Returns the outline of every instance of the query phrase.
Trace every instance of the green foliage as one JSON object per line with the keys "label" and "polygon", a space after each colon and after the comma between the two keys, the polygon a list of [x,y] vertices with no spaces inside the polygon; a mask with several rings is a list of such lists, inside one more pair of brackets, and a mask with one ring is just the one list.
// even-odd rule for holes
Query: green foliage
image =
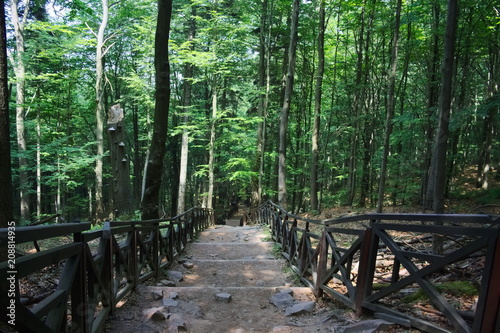
{"label": "green foliage", "polygon": [[[436,284],[434,286],[439,292],[447,294],[454,296],[477,296],[478,292],[477,288],[469,281],[451,281],[453,282],[448,282]],[[428,300],[428,296],[422,289],[418,289],[418,290],[402,299],[403,303],[415,303],[415,302]]]}
{"label": "green foliage", "polygon": [[[262,193],[265,198],[276,197],[277,136],[282,100],[282,80],[288,59],[290,0],[269,1],[268,8],[262,8],[263,2],[238,0],[222,1],[175,1],[169,42],[172,86],[169,137],[161,205],[168,208],[175,200],[174,190],[178,176],[180,134],[186,129],[189,134],[188,197],[193,206],[206,191],[212,91],[217,88],[219,109],[216,120],[215,164],[216,198],[235,193],[242,199],[249,197],[259,179],[260,158],[257,154],[257,128],[264,124]],[[47,20],[40,21],[30,15],[26,29],[26,121],[28,150],[21,153],[12,148],[14,158],[27,157],[30,177],[29,193],[35,198],[37,180],[42,186],[42,215],[61,211],[70,221],[72,217],[90,218],[95,182],[93,169],[95,161],[95,34],[101,19],[100,2],[96,0],[58,1],[47,13]],[[326,54],[321,106],[319,179],[323,207],[337,205],[365,196],[365,204],[372,205],[376,200],[381,162],[388,89],[387,80],[394,25],[394,2],[350,0],[326,3],[328,18],[325,40]],[[386,188],[386,204],[419,203],[429,165],[439,104],[429,99],[434,88],[438,95],[445,17],[444,2],[435,2],[441,15],[433,16],[434,2],[416,1],[403,4],[396,85],[396,111],[390,143]],[[477,167],[484,154],[485,139],[491,136],[489,163],[495,173],[500,157],[498,124],[499,92],[492,83],[498,81],[495,60],[498,53],[500,17],[488,1],[462,5],[459,26],[453,113],[450,121],[449,182],[452,197],[475,198],[479,204],[495,203],[499,196],[492,177],[492,189],[472,191],[460,184],[475,183],[474,177],[463,177],[464,170]],[[154,50],[156,15],[156,0],[125,0],[113,3],[106,38],[106,102],[108,106],[120,102],[125,111],[126,151],[134,181],[135,210],[140,199],[142,173],[151,136],[154,105]],[[312,126],[317,59],[318,12],[317,2],[302,2],[301,6],[296,76],[288,132],[287,166],[289,194],[294,210],[308,209]],[[193,66],[191,105],[184,106],[185,69],[188,64]],[[260,32],[264,41],[264,86],[259,86]],[[258,115],[261,94],[268,97],[263,117]],[[11,102],[13,148],[15,147],[14,106]],[[195,24],[194,38],[190,41],[188,34],[191,18]],[[105,153],[105,172],[111,176],[109,158]],[[14,37],[9,34],[9,49],[13,51]],[[14,183],[18,184],[18,169],[14,168]],[[41,172],[41,180],[36,179],[37,166]],[[36,160],[37,148],[40,153],[40,165]],[[17,92],[13,84],[12,102]],[[180,121],[187,114],[189,122]],[[57,196],[62,206],[55,206]],[[110,176],[103,186],[109,187]],[[14,84],[12,67],[9,74]]]}

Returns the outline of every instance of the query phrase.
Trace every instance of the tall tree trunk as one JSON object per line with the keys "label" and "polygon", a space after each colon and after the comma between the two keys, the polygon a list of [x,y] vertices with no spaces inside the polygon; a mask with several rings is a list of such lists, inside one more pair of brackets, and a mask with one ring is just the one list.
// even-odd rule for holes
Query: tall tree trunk
{"label": "tall tree trunk", "polygon": [[111,107],[108,113],[107,128],[110,153],[110,162],[112,169],[111,196],[110,205],[114,219],[121,214],[132,212],[132,195],[130,189],[130,163],[125,144],[126,130],[124,120],[124,112],[119,103]]}
{"label": "tall tree trunk", "polygon": [[41,160],[41,151],[42,147],[41,142],[41,137],[40,110],[41,109],[37,108],[36,131],[37,136],[36,138],[37,142],[36,157],[36,202],[37,218],[40,218],[42,213],[42,183]]}
{"label": "tall tree trunk", "polygon": [[[183,130],[181,141],[180,166],[179,173],[179,185],[178,192],[177,211],[177,215],[178,215],[185,211],[185,201],[187,181],[187,171],[189,148],[189,131],[184,127]],[[187,114],[183,116],[183,123],[185,127],[189,121],[189,116]],[[183,96],[186,98],[186,91]],[[184,84],[188,84],[186,81]],[[187,112],[186,108],[184,112]],[[185,103],[187,103],[186,100],[185,98]]]}
{"label": "tall tree trunk", "polygon": [[[477,186],[478,188],[487,189],[489,188],[489,175],[492,169],[491,164],[491,157],[493,141],[494,125],[495,118],[499,108],[498,105],[498,79],[500,72],[500,59],[498,43],[490,42],[489,59],[488,88],[488,101],[487,112],[483,119],[481,141],[481,147],[478,160],[478,173]],[[496,31],[495,38],[498,34],[498,28]]]}
{"label": "tall tree trunk", "polygon": [[[177,209],[177,214],[181,214],[185,209],[185,201],[187,181],[187,172],[189,149],[189,132],[186,127],[189,121],[189,113],[192,102],[192,89],[193,67],[194,66],[190,63],[185,64],[183,88],[183,120],[182,122],[184,126],[182,135],[180,160],[179,181]],[[194,6],[192,8],[192,16],[189,21],[189,25],[188,40],[191,42],[190,49],[194,51],[194,45],[193,43],[196,31],[196,22],[194,18],[196,15],[196,10]]]}
{"label": "tall tree trunk", "polygon": [[170,96],[170,72],[168,42],[169,42],[170,23],[172,10],[172,0],[158,0],[158,11],[156,32],[155,39],[155,70],[156,90],[155,101],[154,124],[152,139],[147,162],[147,168],[145,177],[144,192],[142,202],[142,219],[145,220],[159,218],[159,195],[162,182],[163,161],[165,154],[165,147],[167,136],[168,120]]}
{"label": "tall tree trunk", "polygon": [[393,128],[393,119],[395,111],[395,92],[396,74],[398,59],[399,37],[400,24],[402,0],[396,0],[396,8],[393,40],[391,54],[391,63],[389,71],[389,94],[387,102],[386,127],[380,174],[378,195],[377,208],[378,213],[382,213],[385,191],[385,184],[387,173],[387,167],[390,148],[390,139]]}
{"label": "tall tree trunk", "polygon": [[[446,169],[447,149],[449,133],[449,125],[452,97],[452,83],[454,63],[455,43],[458,18],[458,0],[448,0],[448,10],[445,39],[440,102],[439,122],[435,138],[435,153],[434,151],[435,168],[433,206],[434,213],[439,214],[444,213],[444,199],[446,183]],[[433,238],[433,251],[439,254],[443,252],[443,240],[441,236],[437,235]]]}
{"label": "tall tree trunk", "polygon": [[216,128],[217,110],[218,106],[217,101],[217,83],[216,74],[214,74],[212,90],[212,107],[211,124],[210,137],[209,150],[208,173],[208,189],[206,205],[207,208],[213,208],[214,179],[214,170],[215,150]]}
{"label": "tall tree trunk", "polygon": [[427,123],[425,128],[426,140],[426,151],[424,156],[422,168],[425,172],[422,176],[422,185],[421,187],[422,201],[424,209],[432,209],[433,204],[435,171],[435,161],[433,155],[433,139],[434,125],[432,119],[434,118],[435,110],[438,106],[439,92],[439,84],[438,80],[439,74],[439,62],[440,57],[439,52],[440,30],[440,18],[441,8],[438,0],[434,0],[433,5],[433,20],[432,33],[433,35],[431,47],[431,58],[429,66],[429,72],[427,92]]}
{"label": "tall tree trunk", "polygon": [[449,125],[452,97],[452,83],[454,64],[454,58],[456,38],[456,34],[458,17],[458,0],[448,0],[448,10],[444,54],[444,61],[442,71],[442,78],[440,102],[440,109],[438,129],[437,129],[435,145],[435,181],[434,192],[433,209],[435,213],[444,213],[444,198],[446,179],[446,160],[449,131]]}
{"label": "tall tree trunk", "polygon": [[134,169],[133,173],[134,175],[133,182],[134,204],[134,208],[137,208],[137,203],[141,203],[141,193],[142,195],[141,187],[142,181],[141,177],[143,166],[143,160],[141,157],[140,150],[141,148],[139,139],[138,108],[136,103],[132,103],[132,116],[133,128],[134,150]]}
{"label": "tall tree trunk", "polygon": [[264,138],[265,134],[265,115],[267,111],[267,100],[268,96],[266,86],[266,75],[268,67],[267,60],[269,56],[268,54],[269,50],[267,46],[266,35],[268,27],[268,0],[263,0],[262,3],[261,18],[259,38],[259,60],[258,87],[259,91],[258,116],[261,121],[258,125],[257,130],[257,149],[255,159],[254,171],[258,174],[252,181],[252,205],[257,206],[261,203],[262,197],[263,160],[264,156],[264,148],[265,142]]}
{"label": "tall tree trunk", "polygon": [[104,46],[105,39],[104,41],[105,30],[107,26],[109,15],[109,9],[108,0],[102,0],[102,20],[97,35],[96,58],[96,82],[95,86],[96,96],[96,154],[95,176],[96,188],[95,192],[96,206],[96,222],[101,221],[104,217],[103,181],[103,166],[104,144],[104,139],[103,135],[104,129],[105,101],[104,93],[105,89],[104,62],[104,57],[105,53]]}
{"label": "tall tree trunk", "polygon": [[16,77],[16,122],[17,144],[19,156],[19,184],[20,206],[21,219],[26,221],[31,218],[30,208],[29,191],[28,160],[26,156],[27,152],[26,133],[24,121],[25,121],[25,83],[26,85],[24,55],[25,51],[24,30],[29,11],[29,3],[26,3],[25,6],[22,21],[18,15],[19,5],[19,0],[11,0],[11,17],[14,28],[16,43],[16,57],[11,55],[11,59]]}
{"label": "tall tree trunk", "polygon": [[[8,222],[13,221],[13,209],[12,186],[11,163],[10,132],[9,109],[9,97],[7,65],[6,31],[5,12],[5,5],[3,0],[0,0],[0,185],[0,199],[0,228],[7,228]],[[2,247],[0,255],[0,261],[6,260],[6,247]]]}
{"label": "tall tree trunk", "polygon": [[320,126],[321,110],[322,88],[325,64],[325,54],[324,50],[325,34],[325,30],[326,26],[325,21],[325,0],[320,0],[319,15],[318,50],[318,64],[316,81],[315,94],[314,121],[312,135],[312,150],[311,173],[310,182],[311,180],[311,209],[315,211],[319,212],[319,204],[318,195],[319,185],[318,181],[319,157],[319,140]]}
{"label": "tall tree trunk", "polygon": [[365,21],[366,5],[364,5],[361,11],[359,41],[357,47],[357,63],[355,85],[354,87],[355,91],[353,95],[353,107],[352,118],[354,123],[352,125],[353,128],[349,144],[350,146],[350,150],[348,164],[347,193],[347,198],[346,205],[351,206],[354,200],[357,174],[357,156],[359,139],[360,125],[360,121],[358,118],[362,108],[362,102],[364,93],[364,89],[361,85],[363,78],[364,68],[363,70],[364,59],[367,55],[364,55],[365,43]]}
{"label": "tall tree trunk", "polygon": [[287,205],[286,174],[286,153],[287,139],[288,119],[291,105],[291,101],[293,90],[293,86],[295,70],[296,52],[298,37],[298,29],[300,0],[294,0],[293,4],[291,26],[291,34],[288,58],[288,68],[286,77],[285,90],[279,128],[279,154],[278,169],[278,202],[282,207],[286,209]]}

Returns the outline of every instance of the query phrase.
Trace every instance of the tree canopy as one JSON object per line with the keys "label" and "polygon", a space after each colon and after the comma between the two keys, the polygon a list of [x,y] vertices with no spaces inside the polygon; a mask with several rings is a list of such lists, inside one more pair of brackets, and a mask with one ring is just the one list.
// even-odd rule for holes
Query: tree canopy
{"label": "tree canopy", "polygon": [[[10,0],[5,8],[9,90],[3,92],[3,101],[9,101],[12,195],[15,219],[28,223],[56,214],[65,220],[95,220],[99,209],[103,218],[139,218],[145,191],[152,188],[145,180],[145,165],[162,162],[158,192],[158,216],[177,215],[179,194],[184,206],[226,207],[236,200],[258,205],[263,199],[276,199],[284,188],[288,210],[298,212],[345,204],[359,206],[416,205],[432,209],[436,183],[443,184],[445,199],[475,196],[484,204],[498,197],[499,160],[500,6],[497,0],[457,1],[455,37],[446,33],[449,3],[443,0],[308,0],[188,0],[174,1],[167,38],[156,42],[156,52],[169,53],[168,98],[159,98],[155,73],[155,34],[161,1],[143,0],[102,1],[94,0]],[[130,205],[119,209],[116,202],[116,168],[111,151],[116,142],[124,151],[123,163],[127,163],[129,177],[119,182],[130,182]],[[107,114],[118,102],[123,110],[123,141],[115,142],[106,133]],[[438,164],[433,156],[440,142],[438,130],[444,95],[449,101],[449,118],[446,150],[437,150],[442,158]],[[165,151],[157,155],[151,145],[159,128],[165,129],[166,141],[157,142]],[[155,109],[168,107],[167,120],[155,116]],[[102,185],[96,176],[98,161],[102,161]],[[280,167],[281,156],[286,153],[286,163]],[[99,30],[107,14],[106,29]],[[104,123],[97,121],[103,111]],[[292,39],[297,28],[295,47]],[[444,47],[453,47],[451,55]],[[286,180],[277,174],[286,172]]]}

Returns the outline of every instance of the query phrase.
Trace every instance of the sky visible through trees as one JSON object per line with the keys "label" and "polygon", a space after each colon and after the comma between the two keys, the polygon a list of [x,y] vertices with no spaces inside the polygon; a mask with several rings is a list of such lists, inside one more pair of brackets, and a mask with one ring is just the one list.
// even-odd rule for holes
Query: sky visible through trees
{"label": "sky visible through trees", "polygon": [[[280,193],[285,193],[287,209],[294,212],[315,211],[338,205],[365,207],[408,205],[447,211],[447,200],[475,196],[483,204],[499,198],[498,177],[499,160],[500,4],[497,0],[310,0],[182,0],[173,2],[168,42],[156,43],[156,53],[168,53],[170,65],[169,99],[155,96],[155,36],[159,3],[152,0],[124,0],[113,2],[93,0],[13,0],[5,2],[9,91],[2,98],[9,101],[13,215],[24,224],[58,213],[66,221],[140,218],[141,200],[150,193],[144,185],[148,164],[159,157],[150,151],[156,125],[166,130],[165,154],[160,179],[158,216],[173,216],[184,207],[199,206],[225,208],[237,200],[255,205],[266,199],[278,200]],[[112,147],[123,150],[122,164],[131,176],[123,178],[130,188],[129,206],[118,204],[116,170],[121,165],[111,160]],[[119,103],[123,111],[123,141],[113,142],[106,126],[108,111]],[[448,111],[446,145],[440,147],[443,113]],[[164,107],[168,103],[168,121],[154,116],[155,108]],[[450,36],[450,10],[457,6],[455,33]],[[293,39],[294,8],[298,8],[296,46]],[[98,180],[102,160],[102,184]]]}

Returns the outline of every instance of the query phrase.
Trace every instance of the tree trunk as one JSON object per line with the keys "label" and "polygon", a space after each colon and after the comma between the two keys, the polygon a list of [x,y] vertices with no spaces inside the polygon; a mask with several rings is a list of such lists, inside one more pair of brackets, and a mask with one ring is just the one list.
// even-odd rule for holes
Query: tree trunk
{"label": "tree trunk", "polygon": [[145,178],[144,191],[142,202],[142,220],[159,218],[159,195],[162,182],[163,161],[165,154],[165,147],[167,136],[168,120],[170,96],[170,72],[168,46],[171,16],[172,10],[172,0],[158,0],[158,11],[155,41],[155,71],[156,89],[153,133]]}
{"label": "tree trunk", "polygon": [[446,179],[446,163],[447,147],[449,132],[449,125],[452,97],[452,84],[454,61],[455,44],[458,16],[458,0],[448,0],[448,13],[445,39],[444,58],[444,62],[442,70],[442,78],[440,102],[440,111],[438,129],[437,129],[435,145],[435,181],[434,192],[433,209],[435,213],[444,213],[444,198]]}
{"label": "tree trunk", "polygon": [[389,73],[389,94],[387,102],[386,126],[380,174],[378,195],[377,208],[377,213],[382,213],[385,193],[385,182],[387,174],[387,167],[390,148],[390,139],[393,128],[393,119],[395,111],[395,90],[396,74],[398,58],[399,36],[402,1],[403,0],[397,0],[396,4],[396,8],[393,40],[391,54],[391,63]]}
{"label": "tree trunk", "polygon": [[[193,66],[190,62],[185,65],[185,72],[183,86],[183,120],[182,122],[184,126],[182,135],[180,161],[178,197],[177,206],[177,214],[181,214],[185,209],[185,201],[187,181],[187,172],[189,149],[189,132],[186,127],[189,121],[189,113],[192,102],[192,88]],[[190,18],[189,25],[188,40],[191,42],[190,49],[194,51],[194,45],[193,43],[196,31],[196,22],[194,18],[196,15],[195,7],[192,7],[192,17]]]}
{"label": "tree trunk", "polygon": [[107,128],[110,153],[110,157],[112,172],[112,177],[111,187],[112,195],[110,199],[110,205],[114,219],[121,214],[132,212],[132,197],[130,189],[130,162],[126,151],[125,138],[124,112],[119,103],[111,107],[108,113]]}
{"label": "tree trunk", "polygon": [[36,165],[36,202],[37,218],[40,219],[42,212],[42,183],[41,160],[41,148],[42,150],[41,139],[40,110],[41,109],[37,108],[36,131],[37,136]]}
{"label": "tree trunk", "polygon": [[215,77],[216,74],[214,74],[212,90],[212,111],[211,120],[210,141],[209,146],[208,177],[208,189],[206,205],[207,208],[213,208],[214,179],[215,142],[216,136],[216,130],[217,108],[218,108],[217,101],[217,80]]}
{"label": "tree trunk", "polygon": [[95,86],[96,96],[96,154],[95,176],[96,188],[95,192],[96,204],[96,222],[101,221],[104,217],[103,181],[103,168],[104,140],[103,136],[104,126],[105,102],[104,95],[105,87],[104,64],[104,56],[105,52],[104,47],[104,36],[109,16],[109,9],[108,0],[102,0],[102,20],[97,35],[96,58],[96,82]]}
{"label": "tree trunk", "polygon": [[19,157],[19,184],[20,206],[21,219],[27,221],[31,218],[30,208],[29,191],[28,160],[26,156],[27,152],[26,133],[24,121],[25,121],[25,84],[26,80],[25,75],[24,52],[25,54],[24,29],[29,11],[29,4],[25,4],[25,8],[22,21],[18,14],[18,0],[11,0],[11,17],[14,28],[16,43],[16,57],[11,56],[11,58],[16,78],[16,124],[17,142]]}
{"label": "tree trunk", "polygon": [[[178,215],[185,211],[185,202],[187,179],[187,171],[189,148],[189,133],[187,129],[183,127],[183,132],[181,142],[180,166],[179,175],[178,201],[177,202],[177,215]],[[189,117],[187,114],[183,116],[183,123],[185,127],[188,123]],[[184,93],[185,99],[186,97],[186,93]],[[186,98],[184,103],[187,103]],[[187,82],[183,83],[187,85]],[[187,112],[187,110],[184,111]]]}
{"label": "tree trunk", "polygon": [[363,68],[364,59],[365,39],[365,15],[366,7],[363,6],[360,20],[361,28],[360,26],[359,41],[357,47],[357,62],[356,75],[353,98],[353,108],[352,117],[354,122],[352,125],[353,129],[349,143],[350,149],[348,164],[347,195],[346,205],[351,206],[354,200],[357,175],[357,156],[359,139],[360,121],[358,118],[361,112],[364,89],[361,85],[364,71]]}
{"label": "tree trunk", "polygon": [[287,205],[286,174],[286,154],[287,138],[288,120],[291,104],[291,98],[292,98],[295,69],[296,52],[298,37],[298,30],[299,12],[300,0],[294,0],[293,5],[291,27],[291,34],[288,58],[288,67],[285,85],[285,90],[279,128],[279,145],[278,180],[278,202],[282,207],[286,209]]}
{"label": "tree trunk", "polygon": [[266,75],[268,68],[269,49],[267,45],[266,35],[267,29],[270,29],[268,19],[268,0],[263,0],[262,5],[259,39],[259,60],[258,87],[259,91],[258,112],[258,116],[261,121],[258,125],[257,130],[257,148],[255,160],[254,171],[258,174],[252,181],[252,205],[257,206],[261,203],[262,197],[262,185],[264,156],[265,134],[265,118],[267,111],[267,102],[268,96],[266,86]]}
{"label": "tree trunk", "polygon": [[325,54],[324,50],[325,34],[325,0],[320,0],[319,17],[318,48],[318,63],[315,92],[315,98],[314,119],[312,137],[312,150],[311,173],[311,209],[315,211],[319,212],[319,204],[318,195],[319,185],[318,180],[319,158],[319,142],[320,124],[321,110],[322,88],[325,64]]}
{"label": "tree trunk", "polygon": [[137,209],[137,204],[141,202],[142,196],[141,198],[142,193],[141,188],[142,181],[141,177],[143,166],[143,160],[140,153],[139,129],[138,108],[136,103],[132,103],[132,108],[133,133],[134,145],[134,162],[133,164],[134,168],[133,172],[134,176],[133,181],[134,205],[134,209]]}
{"label": "tree trunk", "polygon": [[440,32],[439,28],[440,24],[440,6],[439,1],[435,0],[433,6],[433,36],[431,48],[432,55],[429,67],[429,74],[427,91],[427,122],[425,130],[426,138],[426,151],[424,156],[422,168],[425,172],[422,176],[422,187],[421,185],[422,200],[424,209],[432,209],[433,204],[435,172],[435,161],[432,153],[433,149],[432,145],[434,129],[432,119],[438,106],[439,90],[438,78],[439,62],[439,48]]}
{"label": "tree trunk", "polygon": [[[449,125],[452,97],[452,83],[454,63],[455,41],[458,17],[458,0],[448,0],[448,12],[445,38],[444,55],[442,73],[439,122],[436,135],[434,159],[435,159],[435,169],[433,207],[434,213],[439,214],[444,213],[444,198],[446,183],[446,167],[447,149],[449,133]],[[433,238],[433,251],[440,254],[443,250],[443,240],[441,236],[437,235]]]}
{"label": "tree trunk", "polygon": [[494,126],[496,115],[498,111],[498,78],[500,70],[500,60],[498,43],[490,42],[488,84],[488,94],[489,96],[486,114],[483,119],[481,141],[478,163],[478,172],[477,187],[485,190],[489,188],[489,175],[492,169],[491,164],[491,157],[493,141],[493,136],[495,128]]}
{"label": "tree trunk", "polygon": [[[9,109],[9,97],[7,65],[5,10],[4,1],[0,0],[0,185],[0,199],[0,228],[6,228],[9,222],[13,221],[13,209],[12,186],[11,163],[10,132]],[[0,261],[6,260],[6,252],[0,253]],[[2,251],[6,251],[6,247],[2,247]]]}

